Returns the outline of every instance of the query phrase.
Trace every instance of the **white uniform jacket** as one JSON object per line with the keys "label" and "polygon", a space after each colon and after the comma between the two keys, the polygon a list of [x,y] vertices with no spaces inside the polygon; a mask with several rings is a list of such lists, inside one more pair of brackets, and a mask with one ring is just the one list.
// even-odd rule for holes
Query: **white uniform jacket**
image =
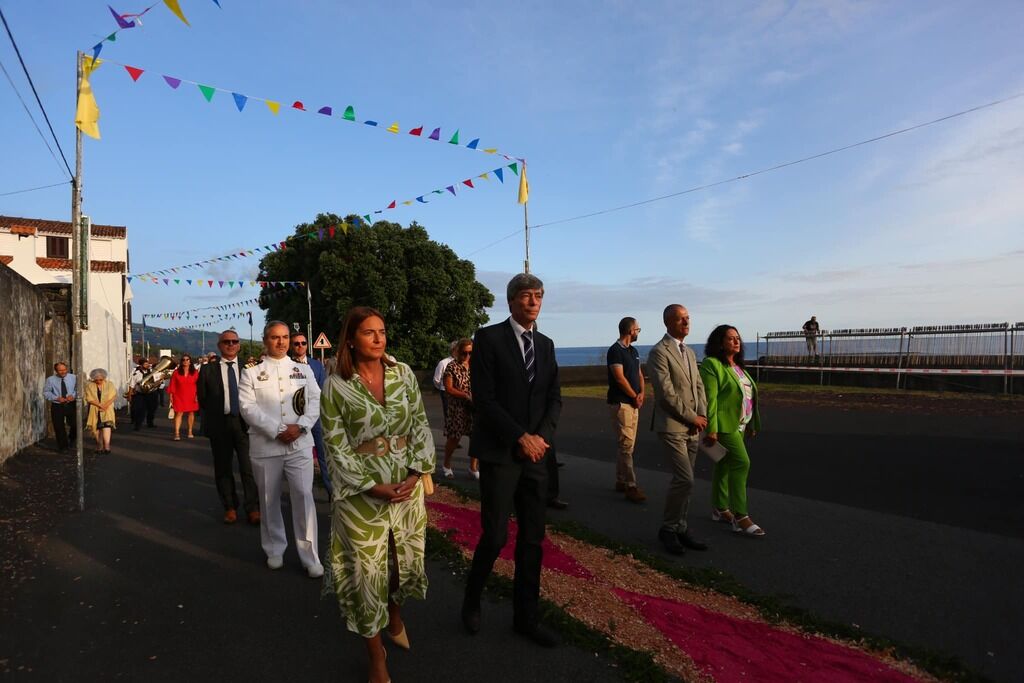
{"label": "white uniform jacket", "polygon": [[[266,357],[262,362],[242,372],[239,381],[239,407],[242,416],[250,427],[249,456],[255,458],[289,455],[314,446],[312,427],[319,417],[320,388],[309,366],[294,361],[287,357],[276,359]],[[289,444],[285,444],[276,438],[290,424],[296,424],[306,428],[307,432]],[[294,412],[293,399],[296,391],[305,388],[305,406],[302,416]]]}

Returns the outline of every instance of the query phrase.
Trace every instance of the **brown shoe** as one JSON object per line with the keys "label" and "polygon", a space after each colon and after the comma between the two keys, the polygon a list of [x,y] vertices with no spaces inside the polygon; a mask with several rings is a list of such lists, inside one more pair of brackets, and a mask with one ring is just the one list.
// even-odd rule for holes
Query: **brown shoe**
{"label": "brown shoe", "polygon": [[257,509],[252,511],[248,512],[247,516],[249,525],[259,525],[261,520],[260,512]]}
{"label": "brown shoe", "polygon": [[626,486],[624,482],[616,482],[615,487],[615,491],[621,493],[626,491]]}
{"label": "brown shoe", "polygon": [[643,491],[636,486],[626,489],[625,494],[626,500],[636,503],[646,502],[647,498]]}
{"label": "brown shoe", "polygon": [[234,524],[237,520],[237,512],[233,509],[229,509],[224,512],[223,522],[226,524]]}

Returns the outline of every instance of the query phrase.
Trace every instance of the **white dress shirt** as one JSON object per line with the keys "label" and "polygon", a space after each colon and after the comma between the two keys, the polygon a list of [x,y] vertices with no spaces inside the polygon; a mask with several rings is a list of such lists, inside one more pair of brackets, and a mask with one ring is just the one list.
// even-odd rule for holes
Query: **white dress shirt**
{"label": "white dress shirt", "polygon": [[[509,317],[509,321],[515,334],[516,340],[519,346],[525,364],[525,353],[524,342],[522,336],[523,333],[528,331],[533,332],[535,327],[532,322],[530,328],[526,328],[521,325],[513,318]],[[534,341],[535,355],[536,353],[536,341]]]}

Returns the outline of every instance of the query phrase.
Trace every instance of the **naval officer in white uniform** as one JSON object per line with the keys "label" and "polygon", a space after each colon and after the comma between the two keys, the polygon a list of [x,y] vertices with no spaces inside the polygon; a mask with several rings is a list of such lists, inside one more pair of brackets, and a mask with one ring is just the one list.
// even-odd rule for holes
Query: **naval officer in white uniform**
{"label": "naval officer in white uniform", "polygon": [[[281,509],[281,490],[283,479],[288,481],[294,534],[299,557],[311,579],[324,575],[318,552],[316,511],[312,492],[313,478],[312,427],[319,417],[320,388],[309,366],[295,362],[287,354],[290,336],[288,327],[284,322],[272,321],[265,326],[263,339],[267,354],[263,361],[242,373],[238,387],[240,412],[250,428],[250,459],[260,495],[261,540],[269,569],[282,567],[287,541]],[[304,388],[305,405],[300,414],[296,413],[295,394]]]}

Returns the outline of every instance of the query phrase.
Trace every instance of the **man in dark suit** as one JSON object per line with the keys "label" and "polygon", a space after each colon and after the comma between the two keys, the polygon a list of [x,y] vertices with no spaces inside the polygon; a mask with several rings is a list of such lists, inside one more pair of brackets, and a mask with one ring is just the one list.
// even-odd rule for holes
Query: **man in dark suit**
{"label": "man in dark suit", "polygon": [[[309,349],[308,340],[305,334],[300,332],[291,334],[290,346],[291,356],[294,361],[309,365],[320,388],[324,387],[327,374],[324,366],[320,360],[308,355]],[[330,499],[332,493],[332,489],[326,463],[326,453],[321,422],[318,418],[311,430],[314,441],[316,459],[320,472],[322,481]]]}
{"label": "man in dark suit", "polygon": [[514,510],[518,525],[515,554],[514,593],[514,631],[548,648],[557,644],[555,637],[537,623],[548,479],[545,459],[552,447],[562,402],[553,342],[534,328],[544,296],[543,282],[531,274],[518,274],[507,285],[507,299],[511,315],[505,322],[479,329],[475,335],[472,377],[475,414],[468,455],[480,459],[481,522],[482,533],[475,551],[467,583],[461,615],[464,626],[472,634],[480,629],[480,602],[485,583],[502,548],[506,545],[508,519]]}
{"label": "man in dark suit", "polygon": [[237,355],[240,349],[240,339],[234,330],[226,330],[218,337],[218,345],[222,358],[220,362],[209,362],[202,366],[197,385],[198,400],[204,417],[203,434],[209,438],[213,455],[216,487],[225,511],[223,520],[225,524],[233,524],[237,519],[238,500],[233,469],[233,457],[237,455],[239,472],[242,483],[245,509],[249,524],[256,525],[260,523],[259,496],[250,461],[248,427],[240,413],[238,391],[241,368]]}

